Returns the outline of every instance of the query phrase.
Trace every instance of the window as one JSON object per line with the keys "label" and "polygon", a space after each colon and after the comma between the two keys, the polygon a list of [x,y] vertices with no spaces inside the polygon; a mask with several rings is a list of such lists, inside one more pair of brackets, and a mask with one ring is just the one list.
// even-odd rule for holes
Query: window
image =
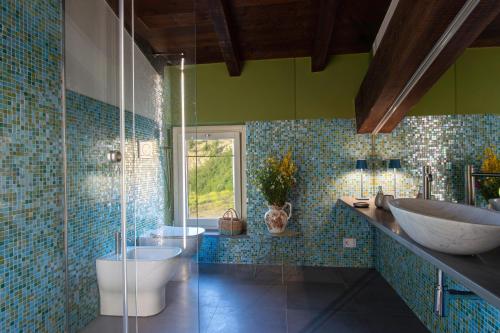
{"label": "window", "polygon": [[[245,182],[243,169],[244,157],[244,126],[206,126],[202,127],[186,128],[184,149],[186,154],[185,159],[182,158],[183,145],[181,128],[174,128],[174,144],[175,148],[174,163],[174,189],[175,221],[176,225],[182,225],[183,211],[185,209],[186,223],[188,225],[205,227],[211,229],[217,228],[218,220],[228,208],[233,208],[245,218],[245,205],[246,201],[244,187]],[[186,198],[187,204],[183,205],[183,191],[182,184],[185,180]],[[183,170],[187,173],[183,176]],[[183,168],[183,160],[185,164]]]}

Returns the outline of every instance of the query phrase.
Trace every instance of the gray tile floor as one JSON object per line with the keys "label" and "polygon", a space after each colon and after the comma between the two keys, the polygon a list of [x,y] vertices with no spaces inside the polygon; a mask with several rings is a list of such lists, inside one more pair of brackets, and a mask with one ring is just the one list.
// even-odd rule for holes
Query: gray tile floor
{"label": "gray tile floor", "polygon": [[[384,279],[374,270],[348,268],[317,268],[305,267],[286,270],[286,284],[281,284],[281,270],[277,267],[259,267],[255,275],[253,266],[245,265],[226,265],[204,264],[199,266],[199,274],[191,274],[190,279],[183,273],[167,285],[167,308],[156,316],[129,320],[130,332],[165,333],[248,333],[316,332],[355,333],[428,332],[416,317]],[[88,325],[83,332],[117,332],[121,332],[121,318],[101,316]]]}

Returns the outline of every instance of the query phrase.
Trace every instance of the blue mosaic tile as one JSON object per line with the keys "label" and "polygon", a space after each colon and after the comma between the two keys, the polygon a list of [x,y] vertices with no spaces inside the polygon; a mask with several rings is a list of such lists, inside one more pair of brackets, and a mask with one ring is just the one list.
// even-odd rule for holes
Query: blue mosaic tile
{"label": "blue mosaic tile", "polygon": [[[382,185],[384,189],[388,189],[387,193],[392,193],[392,182],[393,176],[392,172],[384,169],[385,159],[396,157],[402,159],[402,169],[397,172],[398,182],[398,195],[402,197],[414,197],[421,182],[422,167],[426,164],[431,165],[434,177],[433,194],[436,199],[457,202],[463,202],[465,197],[464,188],[464,172],[466,164],[472,164],[479,168],[485,148],[490,147],[500,153],[500,116],[488,114],[486,115],[447,115],[441,116],[407,117],[392,133],[378,135],[375,139],[375,155],[374,160],[376,167],[374,171],[376,181],[373,185]],[[484,205],[484,200],[478,195],[478,202]]]}
{"label": "blue mosaic tile", "polygon": [[0,332],[61,332],[64,328],[64,265],[63,248],[62,197],[61,85],[60,81],[62,24],[60,0],[35,1],[1,0],[0,5],[0,233]]}
{"label": "blue mosaic tile", "polygon": [[[76,331],[84,327],[97,316],[99,309],[98,298],[99,298],[95,266],[95,259],[114,250],[114,232],[120,230],[120,165],[108,162],[106,154],[110,150],[119,149],[119,108],[68,90],[66,94],[67,114],[68,207],[68,249],[69,297],[70,313],[69,321],[70,331]],[[128,237],[133,238],[135,231],[138,235],[145,229],[150,229],[163,222],[163,203],[164,193],[162,165],[159,144],[159,131],[157,123],[153,120],[137,115],[132,120],[132,113],[126,112],[126,135],[127,139],[125,159],[127,174],[127,225],[129,230]],[[153,158],[140,159],[137,154],[138,141],[151,141],[153,145]],[[133,133],[133,123],[136,129]]]}
{"label": "blue mosaic tile", "polygon": [[[466,164],[479,165],[485,147],[500,149],[500,115],[457,115],[450,116],[408,117],[391,133],[373,137],[355,134],[354,120],[311,120],[252,122],[247,124],[247,152],[248,238],[228,238],[206,237],[199,255],[200,262],[235,263],[280,263],[275,256],[261,257],[261,253],[274,253],[271,243],[263,236],[265,228],[263,217],[267,209],[264,200],[252,182],[256,169],[260,167],[266,157],[272,154],[280,155],[290,149],[298,166],[298,183],[292,194],[294,210],[289,229],[301,232],[301,236],[295,239],[280,241],[288,264],[319,266],[376,267],[432,332],[500,332],[500,311],[485,302],[455,301],[450,304],[448,318],[437,319],[432,312],[435,267],[412,254],[400,245],[373,229],[367,221],[342,205],[334,205],[339,197],[359,195],[359,174],[353,171],[355,159],[367,157],[370,167],[365,183],[366,195],[374,196],[380,184],[386,193],[393,193],[393,173],[387,169],[387,158],[401,158],[402,169],[397,172],[398,196],[413,197],[417,192],[421,179],[422,165],[431,164],[435,178],[433,192],[436,198],[459,202],[463,200],[463,171]],[[357,249],[344,249],[341,242],[345,236],[357,238]],[[448,284],[456,288],[464,288],[449,279]]]}
{"label": "blue mosaic tile", "polygon": [[[292,264],[314,266],[360,267],[373,267],[373,231],[368,224],[360,223],[351,211],[342,207],[334,207],[338,197],[353,194],[353,189],[358,188],[358,176],[353,170],[353,161],[369,153],[369,137],[356,135],[353,120],[335,119],[337,120],[312,120],[257,122],[248,123],[246,130],[247,195],[248,199],[247,220],[248,238],[212,238],[204,244],[199,256],[201,262],[254,263],[276,263],[280,258],[280,252],[285,251],[285,260]],[[272,154],[281,155],[289,150],[293,152],[294,160],[298,166],[297,185],[292,194],[293,213],[288,229],[300,232],[300,236],[296,238],[279,240],[281,249],[276,255],[275,245],[265,236],[266,227],[262,220],[267,208],[265,201],[253,183],[255,171],[263,165],[265,159]],[[358,248],[343,249],[342,245],[343,238],[357,238]],[[338,149],[339,144],[347,149]]]}
{"label": "blue mosaic tile", "polygon": [[[426,163],[432,166],[434,175],[433,192],[437,199],[461,202],[464,198],[463,173],[466,164],[480,165],[481,156],[486,147],[496,147],[500,152],[500,115],[454,115],[446,116],[407,117],[392,133],[373,136],[356,134],[354,120],[344,119],[320,120],[300,120],[251,122],[247,124],[246,160],[248,205],[247,209],[248,239],[213,239],[205,244],[200,254],[201,262],[228,262],[245,263],[262,262],[257,250],[267,246],[268,240],[262,237],[265,227],[263,217],[267,209],[265,201],[253,183],[255,172],[269,155],[281,155],[290,149],[298,167],[297,184],[291,196],[294,209],[289,229],[301,232],[300,238],[282,242],[283,247],[289,248],[292,263],[310,265],[370,267],[372,260],[371,244],[374,232],[355,219],[342,217],[349,212],[338,212],[334,206],[338,198],[345,196],[360,196],[360,175],[354,171],[355,159],[367,158],[371,169],[365,174],[365,195],[374,196],[379,185],[383,187],[385,193],[393,193],[393,171],[387,170],[387,159],[400,157],[403,168],[397,171],[397,196],[402,197],[415,197],[421,182],[421,169]],[[343,237],[355,237],[362,246],[355,249],[342,249]]]}
{"label": "blue mosaic tile", "polygon": [[[440,333],[450,332],[457,333],[461,332],[476,333],[492,333],[500,331],[500,310],[494,307],[483,300],[477,301],[449,299],[447,306],[447,317],[441,318],[436,316],[433,311],[435,281],[437,268],[415,255],[398,243],[378,230],[376,236],[376,268],[391,285],[412,310],[427,327],[431,332]],[[445,283],[451,288],[462,290],[468,290],[454,280],[447,278]]]}

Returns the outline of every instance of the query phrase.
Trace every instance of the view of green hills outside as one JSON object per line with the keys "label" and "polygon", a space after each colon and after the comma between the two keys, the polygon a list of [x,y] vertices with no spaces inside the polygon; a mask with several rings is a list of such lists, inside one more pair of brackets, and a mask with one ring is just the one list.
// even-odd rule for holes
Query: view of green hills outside
{"label": "view of green hills outside", "polygon": [[220,218],[228,208],[234,208],[233,159],[234,139],[219,139],[217,140],[192,140],[188,141],[188,161],[189,215],[190,218]]}

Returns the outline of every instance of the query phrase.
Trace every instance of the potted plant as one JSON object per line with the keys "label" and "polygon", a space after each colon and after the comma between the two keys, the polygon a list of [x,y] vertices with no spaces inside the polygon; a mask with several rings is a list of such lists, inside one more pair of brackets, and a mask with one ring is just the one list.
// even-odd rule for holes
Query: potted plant
{"label": "potted plant", "polygon": [[[483,197],[489,202],[492,208],[499,210],[498,205],[499,205],[500,189],[500,178],[486,177],[478,180],[479,188]],[[481,172],[486,173],[500,173],[500,159],[494,152],[492,148],[487,148],[484,153],[484,159],[481,168]]]}
{"label": "potted plant", "polygon": [[[280,233],[284,231],[292,213],[292,205],[287,200],[289,192],[296,182],[295,175],[297,169],[293,161],[291,152],[290,151],[280,160],[275,157],[270,157],[266,159],[263,167],[257,171],[256,178],[257,186],[262,193],[268,204],[269,208],[264,217],[266,225],[270,233]],[[288,213],[286,210],[288,207]]]}

